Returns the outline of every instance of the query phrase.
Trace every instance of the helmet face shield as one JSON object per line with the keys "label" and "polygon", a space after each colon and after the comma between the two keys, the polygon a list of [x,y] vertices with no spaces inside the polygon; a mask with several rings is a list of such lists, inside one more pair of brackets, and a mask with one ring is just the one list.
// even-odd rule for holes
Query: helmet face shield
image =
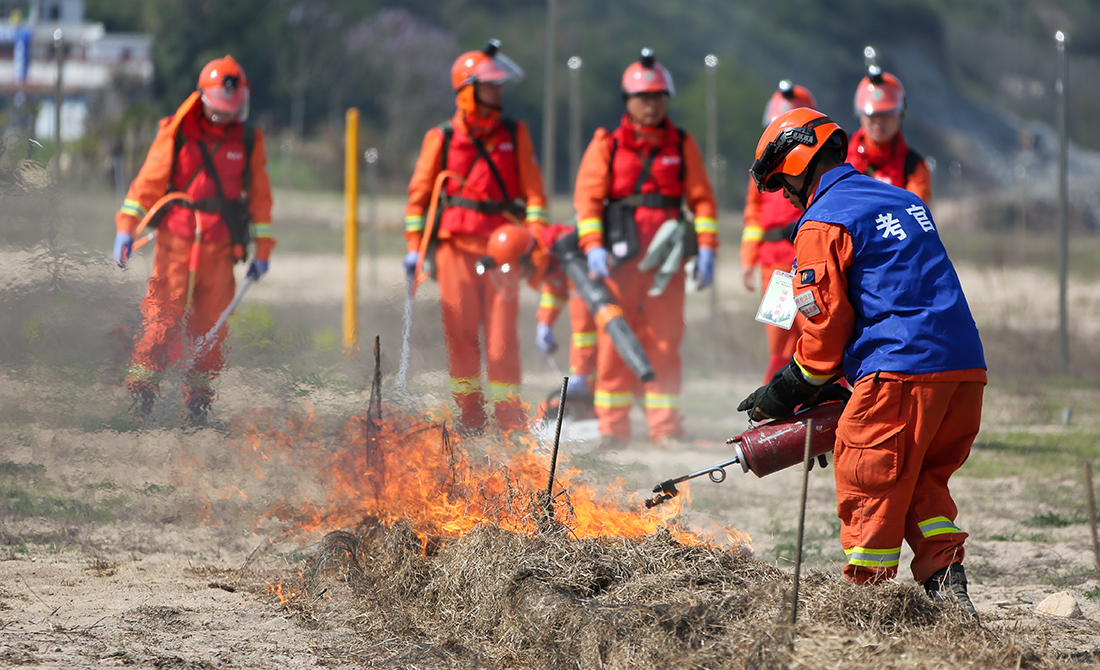
{"label": "helmet face shield", "polygon": [[218,122],[237,121],[244,122],[248,117],[250,104],[250,93],[248,89],[241,87],[234,81],[228,81],[237,78],[226,76],[221,84],[206,86],[201,89],[201,99],[203,103],[211,112],[211,120]]}
{"label": "helmet face shield", "polygon": [[507,83],[517,83],[525,77],[522,69],[506,56],[498,51],[491,56],[481,51],[467,52],[457,60],[452,69],[452,83],[455,90],[460,90],[466,86],[477,82],[502,84]]}

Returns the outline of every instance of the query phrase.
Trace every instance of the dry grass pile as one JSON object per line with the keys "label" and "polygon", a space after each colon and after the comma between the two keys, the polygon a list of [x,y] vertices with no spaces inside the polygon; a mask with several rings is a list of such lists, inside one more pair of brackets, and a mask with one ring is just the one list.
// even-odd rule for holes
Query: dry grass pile
{"label": "dry grass pile", "polygon": [[388,528],[366,522],[356,533],[332,532],[322,543],[312,571],[285,604],[306,625],[348,626],[354,632],[325,651],[334,657],[368,667],[507,668],[819,668],[852,665],[881,668],[1068,668],[1081,666],[1029,645],[1026,637],[998,634],[972,623],[952,605],[935,605],[915,586],[892,584],[874,588],[855,587],[836,575],[811,570],[801,584],[798,626],[793,632],[786,624],[792,575],[741,553],[709,547],[680,545],[665,531],[640,539],[575,539],[562,529],[528,537],[488,524],[425,555],[423,542],[406,524]]}

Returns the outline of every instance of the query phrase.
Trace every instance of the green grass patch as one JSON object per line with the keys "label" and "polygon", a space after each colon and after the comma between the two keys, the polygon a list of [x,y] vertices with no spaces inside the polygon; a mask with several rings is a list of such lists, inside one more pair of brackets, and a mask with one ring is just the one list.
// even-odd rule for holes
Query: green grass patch
{"label": "green grass patch", "polygon": [[1075,510],[1071,517],[1064,516],[1055,512],[1048,512],[1034,516],[1022,522],[1024,526],[1033,527],[1048,527],[1059,528],[1086,523],[1088,520],[1086,514],[1081,510]]}
{"label": "green grass patch", "polygon": [[1100,440],[1100,434],[1093,431],[1067,431],[1055,433],[1040,433],[1018,432],[980,434],[974,444],[970,458],[960,471],[960,475],[971,477],[992,478],[1015,476],[1023,474],[1036,477],[1066,476],[1079,470],[1081,459],[1095,458]]}

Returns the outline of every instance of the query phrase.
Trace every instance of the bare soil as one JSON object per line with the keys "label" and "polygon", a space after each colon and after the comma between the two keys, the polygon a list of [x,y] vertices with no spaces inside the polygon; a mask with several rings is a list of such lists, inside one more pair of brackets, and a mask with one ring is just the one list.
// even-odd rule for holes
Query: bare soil
{"label": "bare soil", "polygon": [[[346,362],[338,349],[344,263],[337,253],[300,253],[283,244],[235,319],[229,370],[221,377],[213,428],[182,429],[176,414],[144,430],[129,420],[121,376],[148,262],[139,260],[122,274],[99,257],[56,276],[29,251],[8,250],[0,258],[0,285],[9,299],[0,344],[7,348],[0,385],[0,667],[314,667],[319,666],[498,667],[491,652],[407,632],[415,624],[393,610],[382,611],[347,579],[329,579],[304,607],[300,590],[332,525],[303,533],[300,521],[278,512],[291,496],[324,504],[331,483],[292,459],[258,460],[248,427],[258,421],[286,421],[287,434],[310,434],[339,455],[346,418],[367,408],[374,333],[383,341],[383,399],[439,416],[448,396],[437,304],[430,286],[416,298],[409,392],[395,388],[404,294],[398,257],[387,256],[361,274],[360,355]],[[960,264],[959,270],[987,344],[991,373],[981,435],[972,458],[951,482],[960,511],[957,523],[969,532],[967,563],[972,595],[988,632],[1030,654],[1008,656],[985,667],[1082,667],[1100,662],[1100,580],[1089,527],[1081,458],[1096,456],[1100,437],[1100,391],[1095,374],[1022,381],[1015,368],[1047,371],[1056,367],[1057,279],[1046,271]],[[709,295],[690,296],[684,408],[697,442],[679,451],[657,450],[641,438],[619,453],[593,453],[592,425],[567,426],[562,468],[576,468],[578,479],[603,487],[622,486],[622,506],[636,505],[654,483],[728,459],[722,440],[747,427],[731,408],[758,384],[764,344],[752,316],[756,298],[741,289],[731,252],[720,270],[719,313],[712,319]],[[691,502],[674,522],[702,532],[729,525],[750,536],[753,555],[763,567],[792,571],[801,473],[789,470],[761,480],[734,467],[723,485],[700,479],[689,488]],[[967,666],[930,650],[926,638],[887,635],[883,626],[824,634],[820,621],[809,620],[784,667],[830,667],[845,657],[897,668]],[[842,564],[831,470],[810,472],[804,550],[805,567],[835,580]],[[1096,366],[1095,336],[1100,330],[1100,277],[1094,273],[1071,281],[1075,319],[1071,335],[1079,366]],[[534,403],[558,386],[566,355],[547,363],[533,347],[535,295],[524,296],[525,397]],[[1055,619],[1036,613],[1038,602],[1061,590],[1073,592],[1083,618]],[[556,329],[562,343],[569,337],[564,321]],[[601,667],[582,658],[577,667]],[[898,582],[912,584],[903,568]],[[376,621],[395,616],[392,627]]]}

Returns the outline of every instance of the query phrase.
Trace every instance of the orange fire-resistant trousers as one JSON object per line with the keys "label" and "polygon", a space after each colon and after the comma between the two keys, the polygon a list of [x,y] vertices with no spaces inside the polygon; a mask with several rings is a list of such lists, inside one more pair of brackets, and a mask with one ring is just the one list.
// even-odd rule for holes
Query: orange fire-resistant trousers
{"label": "orange fire-resistant trousers", "polygon": [[[192,241],[161,230],[157,232],[153,270],[148,280],[146,295],[142,303],[143,327],[138,337],[127,378],[127,384],[132,392],[142,385],[156,392],[166,367],[184,356],[194,356],[194,349],[184,347],[180,327],[185,324],[187,341],[193,344],[213,327],[234,296],[235,286],[233,271],[234,260],[229,240],[199,243],[200,254],[189,311],[185,316]],[[228,329],[224,325],[215,335],[213,342],[185,373],[184,395],[186,403],[203,402],[208,403],[213,400],[212,380],[224,365],[221,345]]]}
{"label": "orange fire-resistant trousers", "polygon": [[461,430],[482,430],[486,425],[485,397],[481,383],[482,350],[478,340],[484,328],[484,333],[490,396],[493,404],[496,427],[503,431],[525,428],[527,411],[520,397],[521,366],[517,328],[519,284],[498,287],[493,278],[497,273],[476,274],[476,263],[485,253],[471,247],[473,239],[464,235],[462,247],[448,239],[440,240],[436,253],[437,276],[441,301],[443,329],[447,351],[453,397],[459,409],[459,422],[457,427]]}
{"label": "orange fire-resistant trousers", "polygon": [[856,584],[895,577],[903,539],[915,552],[911,567],[915,581],[923,585],[935,571],[963,560],[966,533],[953,524],[958,511],[948,489],[948,479],[966,460],[980,426],[984,381],[949,381],[984,376],[984,370],[916,375],[885,373],[860,378],[839,422],[834,455],[838,513],[842,523],[840,540],[848,558],[843,574]]}
{"label": "orange fire-resistant trousers", "polygon": [[575,291],[569,301],[569,312],[571,329],[570,364],[570,372],[574,375],[583,375],[589,378],[589,387],[595,381],[592,377],[596,371],[598,331],[594,317],[583,300]]}
{"label": "orange fire-resistant trousers", "polygon": [[[789,330],[770,325],[765,325],[769,354],[768,364],[764,376],[763,384],[767,384],[778,370],[788,364],[795,351],[805,321],[805,317],[798,313],[794,323]],[[792,267],[788,264],[761,266],[762,289],[766,290],[773,273],[778,269],[789,273]]]}
{"label": "orange fire-resistant trousers", "polygon": [[[655,373],[655,378],[644,385],[644,401],[650,440],[655,442],[665,437],[683,435],[680,401],[682,378],[680,347],[684,331],[685,274],[682,269],[673,275],[664,291],[655,297],[647,295],[656,271],[642,272],[637,268],[639,260],[633,260],[612,270],[611,277],[605,281],[616,303],[623,311],[625,319],[647,353]],[[597,377],[595,388],[595,405],[601,435],[611,435],[627,441],[631,438],[630,411],[639,381],[619,355],[605,329],[600,326],[598,338]]]}

